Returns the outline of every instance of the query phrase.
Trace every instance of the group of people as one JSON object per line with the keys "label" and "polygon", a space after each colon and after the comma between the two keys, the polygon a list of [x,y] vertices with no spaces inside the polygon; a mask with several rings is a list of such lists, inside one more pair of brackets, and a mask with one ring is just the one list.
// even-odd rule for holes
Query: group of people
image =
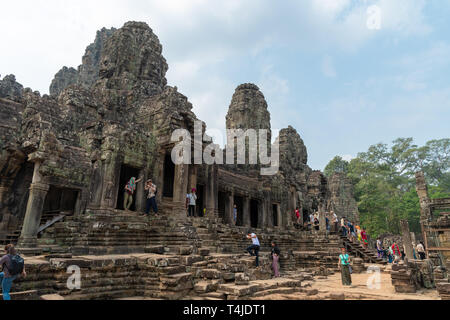
{"label": "group of people", "polygon": [[[145,212],[141,216],[149,216],[152,209],[156,216],[158,215],[158,209],[156,197],[158,191],[157,186],[153,183],[152,178],[146,181],[144,189],[146,193],[146,207]],[[137,184],[144,180],[141,178],[137,179],[134,177],[132,177],[125,186],[124,191],[124,201],[123,205],[125,211],[130,211],[133,203],[133,198],[137,188]]]}
{"label": "group of people", "polygon": [[[387,260],[390,264],[391,263],[397,264],[400,260],[405,260],[405,255],[406,249],[404,245],[401,248],[395,240],[394,240],[392,244],[384,245],[379,237],[377,240],[377,252],[378,258]],[[414,259],[417,260],[426,260],[426,252],[424,243],[421,240],[418,244],[412,243]]]}
{"label": "group of people", "polygon": [[[256,257],[255,265],[259,268],[259,252],[261,247],[260,242],[257,236],[253,231],[249,230],[246,238],[252,241],[252,245],[245,250],[252,256]],[[281,277],[280,272],[280,267],[279,263],[281,252],[276,242],[274,240],[271,245],[272,247],[271,253],[272,263],[272,269],[274,273],[274,277],[277,278]]]}

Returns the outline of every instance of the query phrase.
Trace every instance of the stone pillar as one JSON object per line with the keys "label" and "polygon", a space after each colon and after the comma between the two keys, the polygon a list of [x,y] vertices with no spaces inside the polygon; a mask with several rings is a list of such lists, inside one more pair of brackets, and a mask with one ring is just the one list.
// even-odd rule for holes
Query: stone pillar
{"label": "stone pillar", "polygon": [[428,256],[428,243],[427,226],[429,221],[431,220],[432,214],[430,207],[430,200],[427,186],[424,173],[422,172],[416,172],[416,190],[419,198],[421,210],[421,215],[420,219],[421,225],[421,229],[423,237],[425,243],[427,258]]}
{"label": "stone pillar", "polygon": [[326,232],[326,215],[325,213],[324,206],[320,206],[319,209],[319,230],[322,232]]}
{"label": "stone pillar", "polygon": [[19,247],[24,248],[33,248],[37,247],[37,233],[39,228],[45,200],[50,187],[48,184],[42,182],[42,177],[39,172],[40,166],[40,162],[35,162],[34,173],[29,195],[26,212],[21,233],[19,240]]}
{"label": "stone pillar", "polygon": [[228,222],[230,225],[234,225],[234,203],[235,205],[234,196],[234,192],[231,192],[229,195],[229,209],[227,213],[228,213]]}
{"label": "stone pillar", "polygon": [[174,189],[173,204],[174,202],[173,210],[174,210],[173,214],[177,216],[184,217],[186,216],[185,205],[186,197],[188,189],[189,169],[189,165],[182,164],[175,167]]}
{"label": "stone pillar", "polygon": [[250,203],[250,199],[249,197],[245,197],[243,203],[243,225],[246,227],[250,227],[251,225],[251,214]]}
{"label": "stone pillar", "polygon": [[120,186],[120,169],[121,163],[119,160],[117,155],[111,152],[106,153],[104,156],[103,187],[101,203],[101,208],[106,209],[115,209],[117,205],[117,200],[119,189],[124,192],[124,186]]}
{"label": "stone pillar", "polygon": [[270,217],[272,214],[273,209],[272,208],[271,194],[270,190],[266,190],[262,193],[264,193],[264,198],[262,202],[262,209],[260,215],[261,219],[259,222],[259,228],[265,228],[269,226],[270,221],[273,221]]}
{"label": "stone pillar", "polygon": [[218,199],[217,176],[217,170],[216,166],[212,165],[207,167],[207,171],[206,194],[206,201],[205,203],[207,211],[207,217],[216,218],[218,217]]}
{"label": "stone pillar", "polygon": [[138,179],[142,177],[143,179],[142,181],[137,184],[136,195],[136,200],[135,198],[136,203],[135,207],[137,212],[143,212],[145,211],[146,203],[146,197],[145,184],[148,178],[147,172],[144,169],[140,171]]}
{"label": "stone pillar", "polygon": [[408,260],[413,260],[414,258],[412,243],[410,230],[409,228],[409,224],[407,220],[402,220],[401,219],[400,224],[402,235],[403,242],[405,247],[405,253]]}

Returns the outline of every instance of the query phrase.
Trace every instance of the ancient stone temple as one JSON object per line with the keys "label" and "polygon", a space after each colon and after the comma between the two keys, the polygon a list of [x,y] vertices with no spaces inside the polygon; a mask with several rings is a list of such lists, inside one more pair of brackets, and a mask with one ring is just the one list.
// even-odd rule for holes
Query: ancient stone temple
{"label": "ancient stone temple", "polygon": [[[314,211],[327,212],[333,210],[339,215],[358,219],[357,208],[351,192],[351,186],[342,176],[334,176],[329,182],[322,173],[309,168],[306,145],[292,126],[281,131],[279,136],[280,168],[277,174],[265,177],[260,174],[261,165],[174,164],[170,155],[176,144],[171,138],[176,129],[186,129],[193,135],[206,133],[206,123],[196,129],[197,117],[189,100],[174,87],[167,86],[166,73],[168,68],[159,39],[146,23],[129,22],[119,29],[102,29],[89,47],[78,69],[64,67],[56,75],[50,86],[50,95],[44,95],[22,87],[11,75],[0,80],[0,234],[2,242],[16,242],[23,253],[33,255],[50,254],[55,259],[64,259],[73,255],[148,254],[152,257],[144,261],[157,268],[172,268],[170,272],[157,279],[150,279],[173,299],[193,290],[194,286],[177,287],[178,281],[201,278],[214,288],[221,281],[234,281],[235,274],[248,272],[247,266],[236,256],[232,259],[233,271],[217,272],[225,257],[217,258],[213,263],[206,258],[211,253],[241,254],[248,241],[244,237],[249,227],[260,233],[263,250],[268,250],[271,240],[276,239],[290,249],[282,267],[288,269],[308,265],[317,259],[329,266],[338,248],[340,239],[326,236],[324,230],[314,238],[293,226],[295,208],[300,208],[303,221]],[[268,149],[272,142],[270,114],[263,94],[255,84],[239,85],[232,99],[226,121],[228,129],[266,129]],[[123,210],[124,187],[131,177],[152,179],[158,187],[157,198],[161,214],[159,218],[144,218],[137,216],[145,210],[146,195],[143,182],[138,184],[130,213]],[[186,217],[186,195],[194,187],[198,192],[197,211],[198,221]],[[294,254],[301,248],[320,253],[303,261],[304,253]],[[241,298],[250,295],[230,292],[224,287],[222,293]],[[139,258],[132,260],[137,272],[143,271]],[[164,261],[154,255],[160,254],[179,255]],[[55,281],[54,268],[41,274]],[[232,222],[234,204],[238,212],[237,223]],[[50,264],[60,266],[70,262],[52,260]],[[264,274],[250,274],[250,279],[265,278]],[[242,283],[248,282],[247,275],[238,277]],[[43,292],[53,293],[49,288],[41,288]]]}

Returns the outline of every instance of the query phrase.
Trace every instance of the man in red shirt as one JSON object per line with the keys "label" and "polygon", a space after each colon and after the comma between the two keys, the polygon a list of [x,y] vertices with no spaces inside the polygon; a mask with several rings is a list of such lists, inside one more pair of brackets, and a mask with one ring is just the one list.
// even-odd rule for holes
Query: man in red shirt
{"label": "man in red shirt", "polygon": [[394,258],[394,263],[398,263],[400,259],[401,255],[401,254],[398,244],[394,241],[393,245],[392,246],[392,250],[394,254],[395,260]]}

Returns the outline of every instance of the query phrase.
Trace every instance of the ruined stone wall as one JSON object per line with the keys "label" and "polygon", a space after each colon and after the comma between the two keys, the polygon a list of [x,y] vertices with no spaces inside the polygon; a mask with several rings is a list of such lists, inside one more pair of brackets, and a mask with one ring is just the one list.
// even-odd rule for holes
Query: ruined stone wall
{"label": "ruined stone wall", "polygon": [[358,207],[353,194],[353,186],[350,180],[343,174],[339,173],[335,173],[329,180],[328,185],[331,195],[330,204],[331,210],[333,210],[339,218],[345,217],[354,223],[359,224],[359,212]]}

